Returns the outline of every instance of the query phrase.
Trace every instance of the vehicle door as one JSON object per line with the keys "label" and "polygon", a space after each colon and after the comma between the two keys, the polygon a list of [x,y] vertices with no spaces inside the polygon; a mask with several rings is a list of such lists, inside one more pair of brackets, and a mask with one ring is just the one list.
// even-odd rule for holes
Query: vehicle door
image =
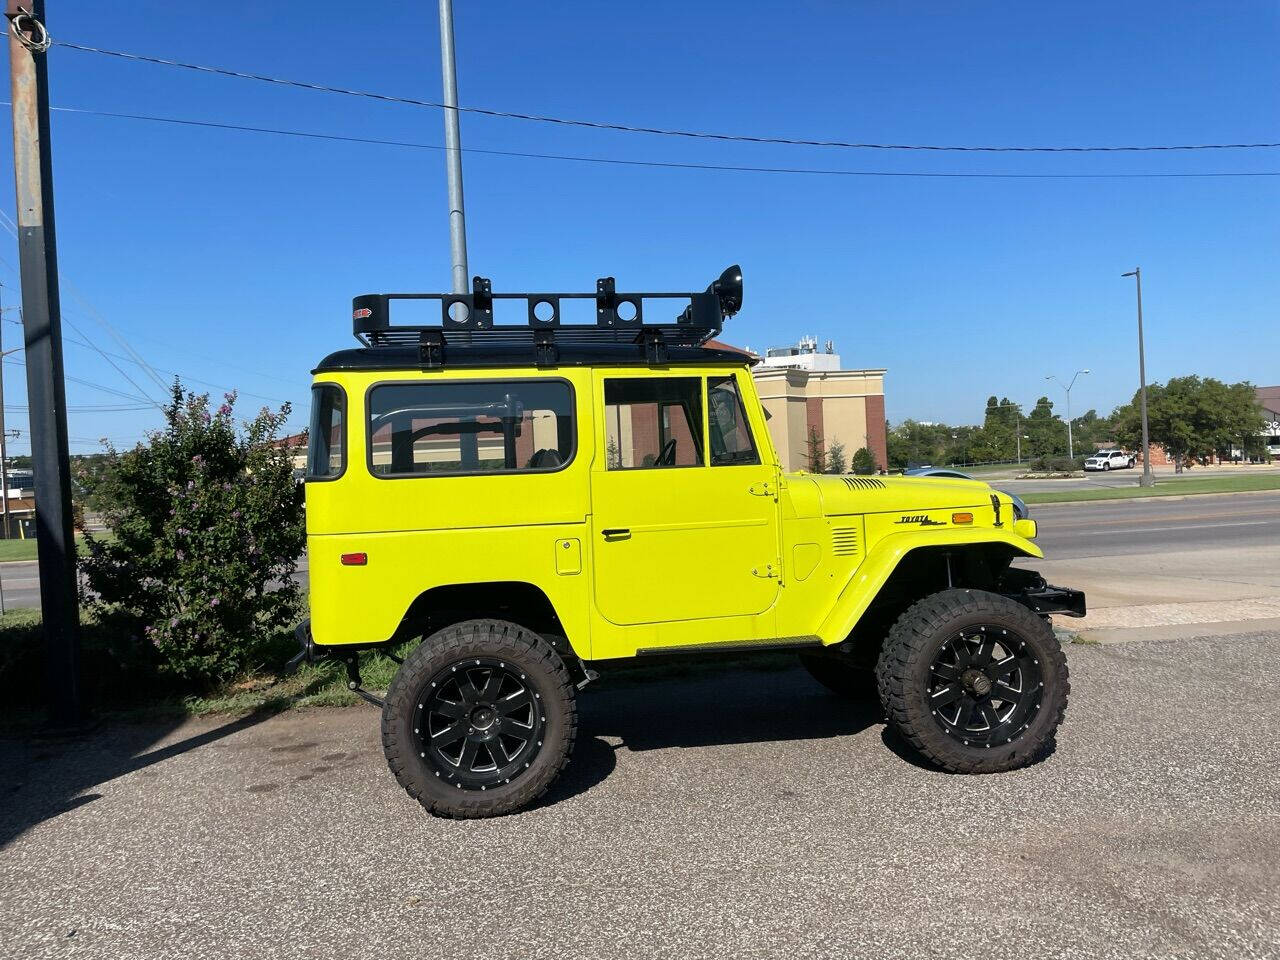
{"label": "vehicle door", "polygon": [[628,375],[595,372],[596,408],[603,420],[598,429],[600,454],[592,470],[594,596],[599,613],[613,624],[628,625],[761,614],[774,604],[779,590],[777,467],[763,462],[745,409],[736,373],[706,376],[679,373]]}

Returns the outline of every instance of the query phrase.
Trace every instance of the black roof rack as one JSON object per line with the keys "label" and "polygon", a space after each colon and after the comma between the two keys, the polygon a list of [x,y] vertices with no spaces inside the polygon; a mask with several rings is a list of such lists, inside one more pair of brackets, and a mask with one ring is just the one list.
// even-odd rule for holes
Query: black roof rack
{"label": "black roof rack", "polygon": [[[448,346],[502,348],[504,352],[527,354],[538,366],[558,363],[562,345],[575,351],[608,345],[634,345],[637,360],[652,363],[667,362],[669,347],[698,347],[721,332],[724,318],[735,314],[742,305],[743,285],[740,266],[733,265],[701,293],[618,293],[613,277],[598,279],[595,293],[493,293],[489,279],[475,276],[470,294],[367,294],[353,298],[353,335],[367,347],[418,347],[420,363],[427,368],[445,366]],[[441,323],[437,325],[391,325],[390,302],[394,300],[432,300],[440,302]],[[645,300],[688,300],[684,310],[669,323],[644,324]],[[561,324],[560,300],[595,300],[596,324]],[[494,300],[526,300],[528,324],[494,325],[493,304]],[[611,346],[606,348],[613,355],[619,347]]]}

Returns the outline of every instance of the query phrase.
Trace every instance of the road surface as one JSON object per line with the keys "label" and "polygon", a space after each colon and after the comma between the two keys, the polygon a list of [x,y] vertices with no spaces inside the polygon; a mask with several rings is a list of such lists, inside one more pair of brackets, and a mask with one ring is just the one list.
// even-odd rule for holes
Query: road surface
{"label": "road surface", "polygon": [[25,958],[501,958],[571,960],[745,958],[1262,958],[1280,950],[1280,710],[1280,632],[1230,638],[1068,647],[1072,700],[1053,755],[1031,768],[989,776],[952,776],[916,765],[871,709],[827,694],[789,661],[771,670],[704,671],[647,685],[606,679],[583,693],[577,751],[565,777],[540,807],[511,817],[472,822],[432,820],[399,788],[381,758],[377,710],[367,706],[190,722],[175,728],[110,723],[79,742],[0,741],[0,942],[5,956]]}

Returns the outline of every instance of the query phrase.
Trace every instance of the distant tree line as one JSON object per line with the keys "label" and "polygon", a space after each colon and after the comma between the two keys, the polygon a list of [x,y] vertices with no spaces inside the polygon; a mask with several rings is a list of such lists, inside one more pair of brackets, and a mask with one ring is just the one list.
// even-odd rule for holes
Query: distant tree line
{"label": "distant tree line", "polygon": [[[888,430],[888,457],[890,468],[902,469],[908,466],[1003,462],[1065,457],[1068,451],[1067,425],[1047,396],[1041,396],[1029,410],[1004,397],[988,397],[981,426],[906,421]],[[1233,450],[1250,460],[1266,456],[1261,435],[1264,421],[1252,384],[1244,382],[1229,385],[1215,379],[1186,376],[1148,386],[1148,414],[1150,442],[1161,445],[1181,470],[1183,466],[1215,456],[1230,458]],[[1072,439],[1078,460],[1103,445],[1115,444],[1136,451],[1142,442],[1138,393],[1132,400],[1104,416],[1092,409],[1072,419]]]}

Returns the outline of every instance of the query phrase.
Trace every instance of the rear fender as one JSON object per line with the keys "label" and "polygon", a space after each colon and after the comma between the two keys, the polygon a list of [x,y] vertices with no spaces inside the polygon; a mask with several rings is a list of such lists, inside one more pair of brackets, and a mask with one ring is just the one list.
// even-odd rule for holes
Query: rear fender
{"label": "rear fender", "polygon": [[818,630],[818,634],[825,645],[840,643],[847,638],[905,556],[913,550],[923,548],[953,547],[959,550],[973,546],[992,545],[1007,546],[1015,556],[1042,558],[1044,552],[1033,542],[1012,532],[994,528],[952,528],[944,530],[905,531],[887,536],[880,540],[856,570]]}

